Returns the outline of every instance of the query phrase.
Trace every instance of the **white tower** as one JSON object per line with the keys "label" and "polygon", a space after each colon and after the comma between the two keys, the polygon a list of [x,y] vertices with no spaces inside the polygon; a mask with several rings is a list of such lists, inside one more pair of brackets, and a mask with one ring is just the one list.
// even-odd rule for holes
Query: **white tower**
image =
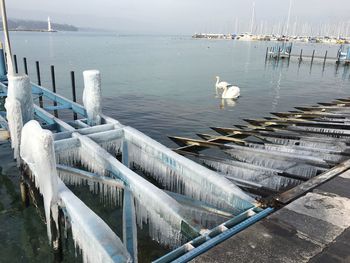
{"label": "white tower", "polygon": [[50,17],[48,17],[48,30],[49,32],[53,31],[51,26]]}

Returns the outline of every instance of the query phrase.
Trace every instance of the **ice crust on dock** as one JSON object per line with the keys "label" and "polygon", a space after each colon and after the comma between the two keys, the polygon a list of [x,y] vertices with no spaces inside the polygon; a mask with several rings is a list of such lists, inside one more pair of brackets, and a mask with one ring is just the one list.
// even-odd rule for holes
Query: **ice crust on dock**
{"label": "ice crust on dock", "polygon": [[166,147],[146,136],[140,132],[130,127],[124,127],[125,144],[127,143],[129,163],[135,163],[141,167],[159,182],[168,189],[174,191],[179,191],[195,199],[205,201],[214,205],[220,206],[222,202],[239,209],[246,209],[252,206],[254,200],[234,184],[216,173],[202,166],[175,153]]}
{"label": "ice crust on dock", "polygon": [[144,222],[149,225],[150,236],[158,242],[172,246],[179,245],[181,234],[181,224],[186,219],[182,217],[182,208],[175,200],[171,198],[158,188],[126,167],[104,149],[96,147],[96,143],[89,139],[78,134],[74,134],[81,142],[81,146],[78,151],[73,154],[78,154],[73,158],[76,160],[88,170],[99,175],[116,176],[120,179],[125,182],[126,186],[131,190],[135,199],[135,206],[138,224],[141,228]]}
{"label": "ice crust on dock", "polygon": [[[58,205],[65,208],[68,214],[72,231],[75,246],[80,248],[82,253],[83,261],[88,263],[101,262],[132,262],[129,254],[121,241],[105,222],[92,211],[66,187],[62,181],[58,178],[57,173],[52,132],[42,129],[37,121],[31,120],[22,129],[22,139],[20,151],[21,157],[29,167],[34,177],[35,185],[43,196],[48,236],[51,242],[50,213],[58,229]],[[70,180],[80,180],[70,177]]]}
{"label": "ice crust on dock", "polygon": [[65,208],[68,214],[71,226],[75,246],[81,249],[83,260],[85,263],[110,262],[132,262],[131,258],[125,247],[119,238],[109,227],[104,221],[91,210],[66,187],[62,181],[58,178],[58,187],[61,205]]}

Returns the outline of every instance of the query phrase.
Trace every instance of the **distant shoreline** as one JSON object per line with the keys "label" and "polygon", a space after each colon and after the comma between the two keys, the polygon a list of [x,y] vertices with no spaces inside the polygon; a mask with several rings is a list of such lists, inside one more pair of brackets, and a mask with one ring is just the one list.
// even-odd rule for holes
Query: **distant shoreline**
{"label": "distant shoreline", "polygon": [[[52,32],[54,33],[59,31],[55,30],[50,30],[52,31],[41,29],[9,29],[9,31],[13,31],[26,32],[46,32],[50,33]],[[3,31],[2,28],[1,31]]]}

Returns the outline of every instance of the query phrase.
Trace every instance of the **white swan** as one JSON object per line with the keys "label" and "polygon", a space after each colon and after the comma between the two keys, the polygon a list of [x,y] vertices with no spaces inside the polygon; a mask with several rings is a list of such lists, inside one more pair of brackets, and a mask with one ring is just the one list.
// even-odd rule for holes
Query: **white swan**
{"label": "white swan", "polygon": [[220,82],[219,79],[220,79],[219,76],[216,76],[216,80],[217,79],[215,87],[216,87],[216,94],[218,90],[219,89],[223,89],[223,91],[220,97],[225,99],[228,98],[232,98],[234,99],[239,97],[240,95],[240,91],[239,87],[233,85],[226,82]]}

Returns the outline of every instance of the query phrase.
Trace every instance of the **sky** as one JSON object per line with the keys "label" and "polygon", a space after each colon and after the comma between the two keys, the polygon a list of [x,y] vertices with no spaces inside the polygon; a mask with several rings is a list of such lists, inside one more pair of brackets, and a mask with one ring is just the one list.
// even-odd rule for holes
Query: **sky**
{"label": "sky", "polygon": [[[288,14],[289,0],[7,0],[8,17],[36,20],[46,20],[50,15],[52,22],[72,24],[79,27],[98,28],[124,33],[159,34],[191,34],[197,32],[219,32],[248,31],[252,13],[253,2],[255,2],[255,25],[257,31],[259,25],[267,27],[273,24],[285,24]],[[350,0],[292,0],[292,5],[290,23],[296,20],[299,24],[307,22],[311,24],[330,23],[338,23],[342,21],[350,24]]]}

